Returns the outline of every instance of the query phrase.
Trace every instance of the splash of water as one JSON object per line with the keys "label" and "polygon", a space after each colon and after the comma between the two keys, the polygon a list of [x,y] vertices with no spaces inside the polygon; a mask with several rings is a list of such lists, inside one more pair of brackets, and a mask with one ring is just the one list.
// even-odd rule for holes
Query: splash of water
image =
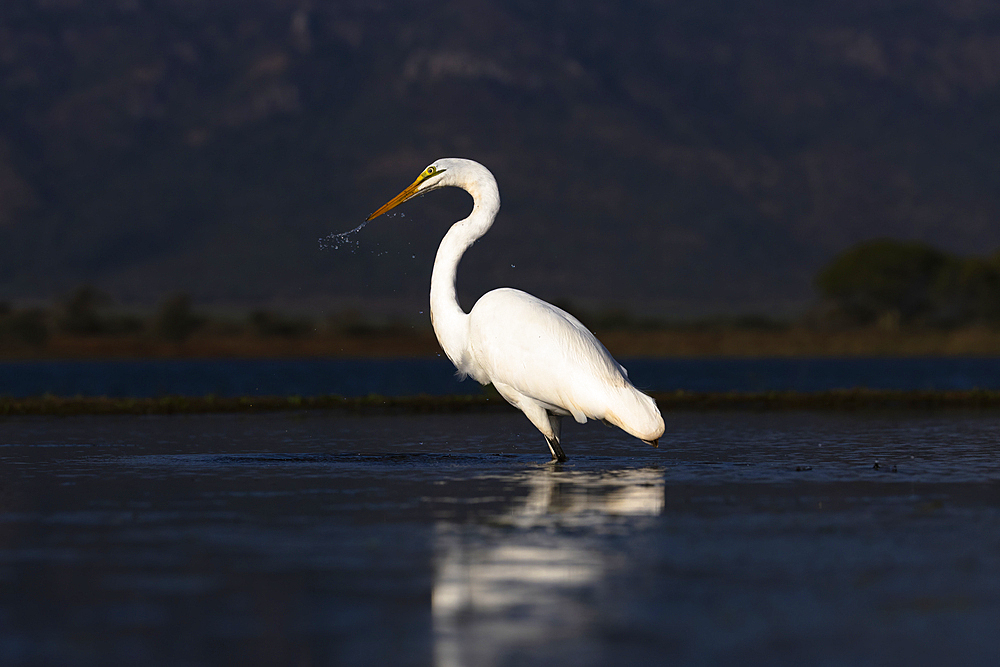
{"label": "splash of water", "polygon": [[[331,249],[336,250],[343,246],[351,247],[352,251],[358,247],[358,241],[352,238],[353,235],[361,231],[371,220],[366,220],[348,232],[334,233],[319,239],[320,249]],[[386,217],[394,217],[396,213],[388,213]],[[405,217],[404,213],[400,212],[399,217]]]}
{"label": "splash of water", "polygon": [[359,225],[350,231],[341,233],[334,233],[319,239],[319,244],[322,249],[332,249],[336,250],[343,246],[354,248],[357,242],[352,236],[357,233],[367,225],[369,221],[365,220]]}

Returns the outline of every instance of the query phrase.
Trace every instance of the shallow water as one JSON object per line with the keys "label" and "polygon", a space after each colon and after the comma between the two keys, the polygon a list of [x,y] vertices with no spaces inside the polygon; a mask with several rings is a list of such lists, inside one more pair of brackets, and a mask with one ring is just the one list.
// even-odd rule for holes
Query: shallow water
{"label": "shallow water", "polygon": [[0,426],[0,665],[463,665],[734,664],[998,664],[1000,604],[1000,415],[748,413],[672,414],[659,450],[598,424],[565,426],[566,465],[549,464],[544,443],[520,414],[357,417],[315,412],[298,414],[4,419]]}

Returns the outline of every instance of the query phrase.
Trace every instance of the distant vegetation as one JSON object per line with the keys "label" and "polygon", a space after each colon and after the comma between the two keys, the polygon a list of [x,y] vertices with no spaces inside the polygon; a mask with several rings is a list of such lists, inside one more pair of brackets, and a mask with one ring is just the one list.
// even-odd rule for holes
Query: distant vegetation
{"label": "distant vegetation", "polygon": [[11,341],[36,346],[44,345],[49,336],[49,331],[47,314],[44,310],[33,308],[17,310],[12,308],[7,302],[0,302],[0,341],[5,342]]}
{"label": "distant vegetation", "polygon": [[1000,253],[982,257],[959,257],[923,243],[878,239],[857,245],[840,254],[817,275],[815,285],[824,303],[818,321],[852,326],[877,325],[888,328],[903,326],[947,327],[1000,323]]}
{"label": "distant vegetation", "polygon": [[152,312],[137,312],[127,311],[116,305],[108,295],[87,284],[79,288],[49,307],[15,307],[8,302],[0,302],[0,345],[43,346],[54,337],[71,338],[141,338],[172,343],[183,343],[194,336],[209,337],[239,337],[297,339],[323,334],[356,336],[375,335],[399,329],[403,325],[396,323],[379,323],[367,321],[358,312],[351,310],[332,314],[322,318],[302,315],[292,316],[265,309],[256,309],[245,315],[232,316],[206,313],[195,309],[190,294],[180,293],[167,296]]}
{"label": "distant vegetation", "polygon": [[[588,310],[570,303],[558,303],[594,330],[613,353],[623,356],[754,356],[1000,354],[1000,255],[960,257],[921,242],[878,239],[855,245],[833,258],[816,276],[817,304],[796,321],[751,314],[682,321],[635,315],[623,309]],[[189,293],[165,296],[157,307],[140,313],[121,308],[105,293],[89,285],[78,288],[48,307],[18,307],[0,301],[0,357],[201,356],[428,356],[441,353],[425,318],[413,322],[379,321],[355,309],[321,315],[290,314],[260,308],[244,313],[209,312],[196,308]]]}
{"label": "distant vegetation", "polygon": [[[89,285],[79,288],[47,308],[34,306],[17,308],[6,302],[0,302],[0,352],[6,347],[30,347],[41,349],[54,339],[68,340],[129,339],[179,345],[193,340],[244,338],[265,341],[297,341],[334,337],[360,339],[394,336],[430,336],[430,321],[422,319],[417,322],[383,321],[352,309],[330,313],[322,316],[284,313],[266,309],[255,309],[243,314],[214,313],[196,308],[189,293],[167,295],[155,309],[142,312],[126,310],[115,304],[108,295]],[[704,332],[721,330],[782,331],[794,326],[794,322],[755,315],[728,316],[679,321],[636,315],[622,309],[589,310],[563,301],[560,306],[577,316],[589,328],[596,331],[622,334],[670,331]]]}

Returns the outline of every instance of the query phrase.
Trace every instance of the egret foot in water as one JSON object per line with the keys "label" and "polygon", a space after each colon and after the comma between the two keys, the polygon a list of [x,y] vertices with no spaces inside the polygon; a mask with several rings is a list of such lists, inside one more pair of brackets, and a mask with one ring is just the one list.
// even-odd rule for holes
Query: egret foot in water
{"label": "egret foot in water", "polygon": [[557,438],[550,438],[546,435],[545,438],[551,452],[553,461],[560,462],[565,462],[567,459]]}

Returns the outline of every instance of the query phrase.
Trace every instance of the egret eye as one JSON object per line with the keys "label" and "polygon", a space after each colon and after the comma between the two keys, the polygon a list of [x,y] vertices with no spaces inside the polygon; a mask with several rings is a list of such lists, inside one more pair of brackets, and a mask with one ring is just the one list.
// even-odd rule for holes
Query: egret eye
{"label": "egret eye", "polygon": [[436,167],[432,166],[429,166],[426,170],[426,172],[425,172],[427,176],[431,176],[435,174],[437,170],[436,171]]}

